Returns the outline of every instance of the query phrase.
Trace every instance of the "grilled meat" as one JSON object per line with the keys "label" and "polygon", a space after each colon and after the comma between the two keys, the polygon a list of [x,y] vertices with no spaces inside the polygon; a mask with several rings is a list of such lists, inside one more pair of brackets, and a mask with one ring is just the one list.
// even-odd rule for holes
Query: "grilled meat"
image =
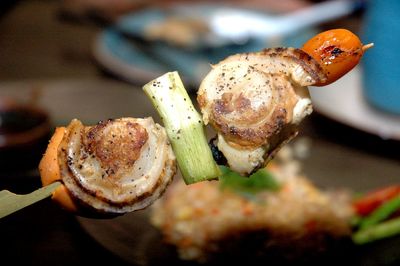
{"label": "grilled meat", "polygon": [[197,98],[205,124],[210,123],[218,133],[218,147],[225,156],[230,167],[241,174],[246,175],[263,166],[271,159],[279,148],[296,136],[299,123],[312,112],[312,107],[307,86],[323,81],[326,77],[317,62],[301,50],[292,48],[270,48],[257,53],[238,54],[229,57],[215,65],[200,85]]}
{"label": "grilled meat", "polygon": [[175,157],[166,135],[164,128],[154,122],[152,118],[139,119],[135,118],[122,118],[101,122],[94,126],[84,126],[80,121],[75,119],[70,123],[58,148],[58,160],[62,181],[74,199],[97,211],[119,214],[145,208],[159,198],[172,179],[176,171]]}

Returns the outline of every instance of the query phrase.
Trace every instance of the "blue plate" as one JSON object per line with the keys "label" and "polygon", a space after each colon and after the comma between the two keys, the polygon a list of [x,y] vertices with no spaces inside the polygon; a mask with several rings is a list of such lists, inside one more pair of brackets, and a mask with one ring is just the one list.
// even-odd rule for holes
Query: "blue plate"
{"label": "blue plate", "polygon": [[[95,42],[94,55],[96,59],[106,70],[123,79],[138,85],[143,85],[153,79],[169,71],[178,71],[188,88],[196,88],[210,69],[210,64],[214,64],[232,54],[247,52],[255,52],[267,47],[280,46],[299,47],[317,32],[313,29],[302,30],[293,35],[287,36],[269,41],[253,39],[242,45],[234,44],[222,47],[193,50],[184,49],[161,42],[149,42],[140,38],[146,26],[153,22],[165,20],[169,15],[185,12],[190,12],[190,16],[196,15],[205,17],[211,11],[221,10],[227,7],[217,5],[181,5],[167,9],[153,8],[131,13],[123,17],[115,24],[101,32]],[[278,14],[261,13],[267,19]],[[251,11],[258,15],[260,15],[260,11]],[[249,10],[237,9],[248,12]],[[131,36],[140,36],[138,38]]]}

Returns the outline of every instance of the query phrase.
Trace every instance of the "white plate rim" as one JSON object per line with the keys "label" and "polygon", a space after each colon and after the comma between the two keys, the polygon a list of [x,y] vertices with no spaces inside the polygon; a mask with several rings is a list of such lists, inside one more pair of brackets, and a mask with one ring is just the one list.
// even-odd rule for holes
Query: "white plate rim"
{"label": "white plate rim", "polygon": [[335,121],[371,134],[376,135],[383,139],[400,140],[400,116],[382,111],[368,103],[364,95],[362,84],[362,67],[357,67],[350,72],[345,76],[339,80],[325,87],[310,87],[310,93],[315,111]]}

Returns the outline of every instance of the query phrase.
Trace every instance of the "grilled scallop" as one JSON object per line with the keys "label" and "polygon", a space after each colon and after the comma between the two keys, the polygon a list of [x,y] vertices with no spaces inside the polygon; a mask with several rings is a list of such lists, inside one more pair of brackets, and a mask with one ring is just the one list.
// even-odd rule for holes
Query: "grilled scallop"
{"label": "grilled scallop", "polygon": [[58,162],[60,170],[60,175],[65,186],[74,200],[96,211],[112,214],[121,214],[145,208],[159,198],[172,179],[176,171],[175,157],[166,135],[164,128],[154,122],[152,118],[139,119],[135,118],[123,118],[101,122],[94,126],[84,126],[80,121],[75,119],[70,123],[58,148]]}
{"label": "grilled scallop", "polygon": [[322,82],[327,78],[318,63],[301,50],[292,48],[270,48],[257,53],[238,54],[229,57],[215,65],[200,85],[197,98],[205,124],[210,123],[216,130],[218,134],[218,148],[224,154],[230,167],[241,174],[246,175],[263,166],[269,161],[280,147],[292,139],[298,133],[298,126],[302,119],[312,112],[312,106],[307,86]]}

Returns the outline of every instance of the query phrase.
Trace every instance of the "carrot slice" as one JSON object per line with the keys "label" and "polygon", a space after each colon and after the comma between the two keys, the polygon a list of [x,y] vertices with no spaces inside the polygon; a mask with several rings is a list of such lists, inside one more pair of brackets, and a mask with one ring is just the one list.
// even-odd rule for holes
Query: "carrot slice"
{"label": "carrot slice", "polygon": [[[60,170],[59,168],[57,156],[58,151],[58,147],[61,142],[64,135],[66,131],[66,127],[58,127],[55,131],[49,142],[48,146],[45,153],[42,158],[39,164],[39,170],[41,178],[42,184],[44,186],[48,185],[56,181],[61,180]],[[65,186],[63,185],[54,191],[52,195],[52,199],[62,207],[62,208],[72,212],[77,212],[78,208],[72,197]]]}

